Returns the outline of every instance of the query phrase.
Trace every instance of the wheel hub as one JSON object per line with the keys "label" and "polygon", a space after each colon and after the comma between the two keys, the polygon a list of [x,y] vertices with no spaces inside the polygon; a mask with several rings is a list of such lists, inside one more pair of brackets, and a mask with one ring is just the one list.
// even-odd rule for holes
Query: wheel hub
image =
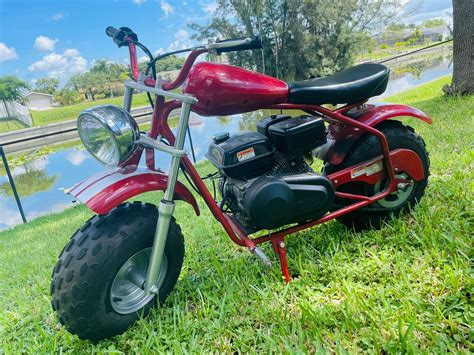
{"label": "wheel hub", "polygon": [[[414,181],[405,173],[395,174],[395,179],[400,179],[407,180],[407,182],[397,184],[397,190],[383,199],[376,201],[381,207],[393,209],[401,205],[407,201],[411,195],[415,186]],[[374,186],[374,190],[375,194],[381,193],[385,187],[386,181],[381,182],[377,182]]]}
{"label": "wheel hub", "polygon": [[[151,248],[146,248],[131,256],[122,266],[116,274],[110,290],[110,302],[112,307],[117,313],[124,314],[128,314],[133,313],[141,309],[151,301],[155,296],[155,294],[147,294],[144,290],[144,283],[150,258]],[[168,262],[164,253],[156,284],[159,289],[163,283],[167,272]]]}

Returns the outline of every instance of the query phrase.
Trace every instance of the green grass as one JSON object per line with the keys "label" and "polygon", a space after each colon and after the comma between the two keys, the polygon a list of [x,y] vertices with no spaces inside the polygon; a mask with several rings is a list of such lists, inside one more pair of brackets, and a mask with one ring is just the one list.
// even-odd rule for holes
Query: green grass
{"label": "green grass", "polygon": [[16,119],[11,118],[13,119],[4,119],[0,120],[0,133],[26,128],[27,126],[25,125],[21,122]]}
{"label": "green grass", "polygon": [[[75,105],[60,107],[42,111],[31,111],[34,126],[39,126],[53,123],[76,118],[84,110],[91,107],[99,105],[110,104],[121,106],[122,105],[123,97],[116,97],[114,98],[104,99],[100,100],[83,102]],[[135,94],[133,97],[132,107],[137,107],[149,105],[148,99],[145,93],[140,94]]]}
{"label": "green grass", "polygon": [[[405,120],[425,139],[431,157],[431,176],[425,197],[414,212],[388,224],[379,231],[360,233],[350,231],[334,221],[287,238],[291,274],[299,275],[288,287],[282,280],[277,261],[268,244],[263,248],[274,261],[273,268],[266,268],[254,257],[231,242],[200,200],[203,216],[195,217],[190,207],[180,201],[175,215],[185,234],[186,254],[184,266],[175,290],[168,299],[164,308],[158,309],[120,336],[95,344],[80,340],[60,327],[50,305],[49,284],[52,269],[60,252],[72,234],[92,214],[82,205],[57,214],[41,217],[27,224],[0,233],[0,346],[6,353],[91,352],[219,352],[310,352],[437,353],[454,352],[468,353],[474,349],[472,294],[474,290],[472,265],[473,251],[473,187],[474,135],[473,128],[474,96],[443,98],[439,90],[447,79],[442,79],[388,100],[409,103],[431,115],[435,123],[431,126],[415,119]],[[139,197],[156,203],[160,197],[157,193]],[[198,168],[204,173],[211,169],[205,164]]]}

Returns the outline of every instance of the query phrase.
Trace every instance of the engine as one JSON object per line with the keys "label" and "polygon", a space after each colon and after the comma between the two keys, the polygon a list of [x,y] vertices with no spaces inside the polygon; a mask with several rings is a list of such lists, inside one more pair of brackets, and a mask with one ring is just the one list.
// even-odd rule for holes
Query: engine
{"label": "engine", "polygon": [[222,198],[221,208],[234,214],[239,221],[249,232],[264,229],[275,229],[287,224],[298,223],[319,218],[331,209],[334,198],[334,191],[331,182],[325,177],[315,173],[305,159],[316,148],[326,144],[326,131],[324,122],[321,118],[305,115],[294,117],[283,115],[273,115],[258,122],[256,132],[242,132],[232,135],[225,133],[214,136],[206,156],[220,173],[219,188]]}

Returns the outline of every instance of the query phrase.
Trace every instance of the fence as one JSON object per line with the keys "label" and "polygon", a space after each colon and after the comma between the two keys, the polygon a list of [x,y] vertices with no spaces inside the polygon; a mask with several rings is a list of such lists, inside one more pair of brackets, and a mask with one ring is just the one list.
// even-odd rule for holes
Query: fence
{"label": "fence", "polygon": [[24,125],[29,127],[33,125],[32,119],[27,107],[24,106],[16,102],[10,101],[0,101],[0,120],[12,119],[16,119],[24,124]]}

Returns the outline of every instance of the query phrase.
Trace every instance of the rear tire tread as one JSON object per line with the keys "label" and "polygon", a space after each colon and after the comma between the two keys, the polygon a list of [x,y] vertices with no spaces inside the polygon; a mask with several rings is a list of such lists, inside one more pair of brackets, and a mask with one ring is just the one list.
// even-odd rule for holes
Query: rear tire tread
{"label": "rear tire tread", "polygon": [[[426,175],[423,181],[418,182],[415,189],[409,199],[402,205],[396,208],[383,211],[375,211],[366,209],[362,209],[342,216],[336,219],[346,226],[358,230],[366,230],[372,228],[379,229],[392,215],[396,217],[413,207],[420,201],[424,194],[428,182],[430,162],[429,158],[429,154],[426,149],[426,145],[422,137],[415,133],[415,130],[411,127],[395,120],[390,120],[381,123],[375,127],[385,134],[389,143],[390,149],[405,148],[400,146],[393,147],[393,140],[403,140],[414,143],[414,147],[422,161]],[[329,165],[324,168],[325,174],[329,174],[370,159],[382,153],[378,138],[372,135],[363,135],[355,144],[342,163],[338,165]],[[344,203],[342,199],[337,202]]]}

